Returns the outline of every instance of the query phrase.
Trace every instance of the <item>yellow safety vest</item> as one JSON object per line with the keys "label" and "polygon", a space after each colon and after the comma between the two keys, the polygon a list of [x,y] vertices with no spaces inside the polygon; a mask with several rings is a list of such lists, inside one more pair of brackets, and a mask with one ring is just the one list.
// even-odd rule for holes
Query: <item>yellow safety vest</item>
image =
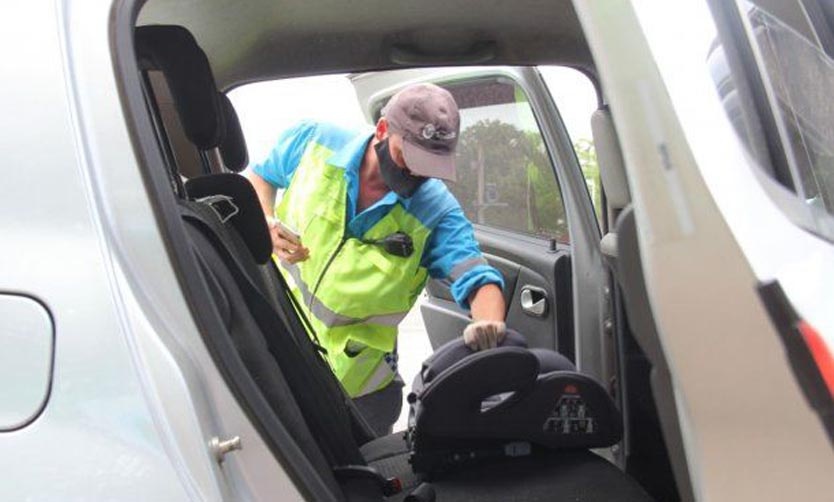
{"label": "yellow safety vest", "polygon": [[[394,352],[398,325],[411,309],[423,288],[429,273],[420,263],[424,248],[431,231],[398,203],[359,239],[347,235],[347,185],[342,168],[330,165],[327,161],[335,152],[312,141],[308,146],[276,211],[276,217],[300,232],[304,246],[311,251],[308,259],[293,265],[279,261],[279,266],[320,342],[327,351],[327,360],[351,397],[357,397],[384,388],[397,374],[385,360],[386,355]],[[377,245],[362,242],[382,239],[398,231],[408,234],[413,240],[414,251],[410,257],[394,256]]]}

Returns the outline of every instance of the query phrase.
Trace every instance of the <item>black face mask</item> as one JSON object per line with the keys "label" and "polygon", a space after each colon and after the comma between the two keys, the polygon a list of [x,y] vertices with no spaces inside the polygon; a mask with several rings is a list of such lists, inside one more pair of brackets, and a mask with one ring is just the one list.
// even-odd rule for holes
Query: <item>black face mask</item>
{"label": "black face mask", "polygon": [[411,197],[428,178],[413,175],[408,173],[405,169],[399,167],[394,161],[390,154],[388,138],[379,142],[374,146],[379,162],[381,176],[388,187],[400,196],[406,198]]}

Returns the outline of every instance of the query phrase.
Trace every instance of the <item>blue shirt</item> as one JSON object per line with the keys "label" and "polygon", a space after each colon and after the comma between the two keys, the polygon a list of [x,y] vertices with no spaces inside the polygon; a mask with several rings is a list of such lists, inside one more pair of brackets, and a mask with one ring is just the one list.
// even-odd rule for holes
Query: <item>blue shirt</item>
{"label": "blue shirt", "polygon": [[455,301],[464,308],[469,309],[468,298],[471,293],[485,284],[494,283],[503,288],[503,278],[497,270],[484,262],[471,225],[459,204],[442,181],[435,179],[428,179],[411,198],[404,198],[391,191],[371,206],[356,215],[359,192],[359,170],[372,133],[366,132],[357,133],[324,123],[303,121],[283,133],[266,159],[252,167],[253,171],[276,188],[287,188],[308,144],[314,142],[334,152],[327,163],[343,168],[347,186],[347,232],[354,237],[360,237],[389,212],[395,204],[399,204],[428,228],[433,228],[421,258],[421,265],[426,268],[432,278],[448,281]]}

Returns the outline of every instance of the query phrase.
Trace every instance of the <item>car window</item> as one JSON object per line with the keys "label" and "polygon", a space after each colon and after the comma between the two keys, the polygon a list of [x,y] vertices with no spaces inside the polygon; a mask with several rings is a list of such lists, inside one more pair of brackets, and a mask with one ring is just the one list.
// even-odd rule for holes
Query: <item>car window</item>
{"label": "car window", "polygon": [[561,66],[540,66],[538,69],[558,110],[569,135],[582,171],[595,212],[602,227],[602,188],[591,128],[591,116],[599,106],[595,87],[587,76],[575,69]]}
{"label": "car window", "polygon": [[355,129],[370,127],[361,110],[352,85],[345,74],[286,79],[247,84],[234,89],[228,93],[239,117],[247,144],[251,164],[261,162],[273,148],[278,137],[283,131],[302,120],[324,121]]}
{"label": "car window", "polygon": [[522,88],[511,79],[504,77],[488,77],[467,81],[441,84],[453,94],[460,108],[461,129],[457,152],[457,183],[447,183],[469,219],[477,224],[521,233],[565,243],[570,241],[561,192],[533,111]]}
{"label": "car window", "polygon": [[[779,4],[777,13],[752,2],[739,0],[737,4],[739,16],[734,27],[740,36],[733,38],[732,33],[722,32],[709,54],[710,70],[725,109],[742,141],[752,156],[768,175],[795,194],[797,202],[804,206],[803,212],[787,211],[793,216],[804,215],[797,223],[819,234],[834,238],[834,107],[830,98],[834,93],[834,61],[824,51],[804,20],[799,4]],[[734,47],[739,54],[726,52],[725,44]]]}

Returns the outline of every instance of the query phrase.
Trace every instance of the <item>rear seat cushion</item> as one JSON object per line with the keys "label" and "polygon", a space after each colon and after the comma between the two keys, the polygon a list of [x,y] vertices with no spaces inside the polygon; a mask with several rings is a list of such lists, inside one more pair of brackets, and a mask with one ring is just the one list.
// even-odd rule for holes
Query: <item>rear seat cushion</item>
{"label": "rear seat cushion", "polygon": [[[430,481],[436,491],[438,501],[477,501],[481,502],[521,500],[525,502],[549,501],[592,502],[648,502],[653,500],[636,482],[603,458],[587,450],[563,450],[559,451],[541,451],[527,457],[501,459],[459,469],[450,474]],[[362,450],[371,465],[385,477],[398,476],[404,485],[404,492],[387,500],[400,501],[423,480],[411,471],[407,452],[403,451],[404,440],[401,433],[375,440],[363,446]],[[400,453],[391,453],[399,449]]]}

